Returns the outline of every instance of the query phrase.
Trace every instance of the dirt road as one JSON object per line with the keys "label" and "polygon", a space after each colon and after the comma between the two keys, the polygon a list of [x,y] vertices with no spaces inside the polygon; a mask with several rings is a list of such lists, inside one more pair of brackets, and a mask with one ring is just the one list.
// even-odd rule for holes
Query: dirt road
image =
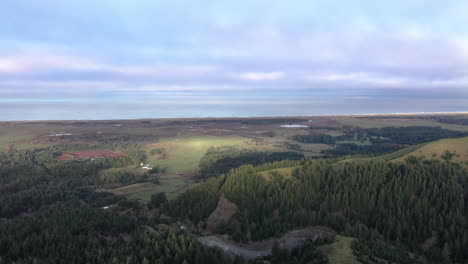
{"label": "dirt road", "polygon": [[261,241],[244,244],[234,242],[222,236],[218,235],[199,237],[198,240],[203,244],[209,247],[218,247],[228,254],[234,256],[238,255],[248,260],[260,258],[270,255],[273,246],[276,241],[279,243],[280,247],[290,250],[302,245],[306,240],[310,239],[315,240],[330,237],[336,234],[332,229],[320,226],[306,228],[292,231],[287,233],[280,238]]}

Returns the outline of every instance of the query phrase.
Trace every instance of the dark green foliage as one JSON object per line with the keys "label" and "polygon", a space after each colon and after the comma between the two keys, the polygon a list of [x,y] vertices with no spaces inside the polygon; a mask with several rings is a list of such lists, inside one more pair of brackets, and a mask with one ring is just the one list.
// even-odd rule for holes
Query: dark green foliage
{"label": "dark green foliage", "polygon": [[[134,223],[130,219],[105,213],[100,210],[81,205],[77,203],[63,204],[59,203],[41,211],[33,216],[21,216],[9,220],[5,220],[0,223],[0,255],[5,257],[5,259],[18,260],[23,259],[27,263],[33,263],[26,260],[32,257],[50,263],[97,263],[90,260],[91,256],[98,257],[98,249],[106,247],[107,241],[102,237],[115,237],[117,240],[120,232],[125,233],[134,229]],[[82,254],[83,247],[87,249],[87,254]]]}
{"label": "dark green foliage", "polygon": [[[162,230],[156,231],[147,231],[137,228],[131,219],[83,207],[78,205],[72,206],[55,206],[35,217],[23,217],[0,223],[0,253],[5,261],[17,261],[17,263],[42,263],[138,263],[158,263],[200,263],[233,263],[217,250],[204,248],[190,236]],[[131,235],[131,241],[125,241],[123,235]]]}
{"label": "dark green foliage", "polygon": [[[123,263],[168,263],[172,264],[185,263],[234,263],[218,250],[205,248],[192,237],[186,234],[148,226],[153,222],[146,215],[145,207],[136,201],[128,200],[106,192],[96,192],[87,185],[96,182],[103,169],[125,166],[134,162],[130,159],[102,159],[79,161],[57,161],[54,153],[48,150],[37,150],[0,154],[0,263],[32,264],[43,263]],[[162,194],[155,199],[160,207],[164,202],[166,197]]]}
{"label": "dark green foliage", "polygon": [[390,245],[382,240],[380,239],[371,239],[369,240],[359,239],[354,241],[351,246],[354,254],[357,258],[357,260],[361,263],[375,264],[386,263],[389,261],[392,263],[407,264],[416,264],[420,262],[411,257],[406,251],[400,248]]}
{"label": "dark green foliage", "polygon": [[134,200],[123,199],[119,201],[118,204],[121,208],[125,208],[126,209],[131,208],[136,209],[140,206],[139,202]]}
{"label": "dark green foliage", "polygon": [[455,118],[438,118],[437,121],[441,123],[451,124],[464,125],[468,125],[468,118],[457,118],[453,117]]}
{"label": "dark green foliage", "polygon": [[446,150],[442,156],[440,157],[447,162],[450,162],[457,154]]}
{"label": "dark green foliage", "polygon": [[328,263],[328,259],[326,255],[317,247],[318,243],[310,240],[307,240],[301,247],[297,248],[294,249],[291,253],[290,259],[288,263],[292,263],[317,264],[324,264]]}
{"label": "dark green foliage", "polygon": [[406,144],[410,145],[428,142],[436,140],[443,138],[451,138],[467,136],[468,134],[467,132],[454,131],[450,130],[443,129],[439,127],[431,127],[411,126],[406,127],[394,127],[374,128],[366,129],[365,132],[370,136],[376,138],[371,138],[371,142],[375,143],[386,142],[390,141],[391,143],[398,144]]}
{"label": "dark green foliage", "polygon": [[291,143],[290,143],[286,141],[284,143],[284,147],[288,149],[297,150],[302,150],[300,145],[299,144]]}
{"label": "dark green foliage", "polygon": [[293,139],[305,143],[315,143],[334,144],[340,141],[370,141],[373,145],[360,145],[352,143],[336,144],[334,148],[322,151],[322,153],[328,156],[335,157],[353,155],[360,155],[371,156],[380,155],[397,150],[408,145],[412,145],[437,140],[443,138],[450,138],[467,136],[468,132],[464,132],[448,130],[437,127],[408,126],[410,127],[390,127],[362,129],[358,127],[343,127],[343,135],[333,137],[328,135],[321,134],[299,135],[294,136]]}
{"label": "dark green foliage", "polygon": [[283,160],[299,160],[303,158],[303,154],[292,152],[273,152],[273,153],[239,150],[232,148],[210,148],[207,153],[201,160],[199,166],[199,174],[201,178],[208,178],[217,176],[228,172],[232,169],[237,168],[248,163],[255,166],[265,163]]}
{"label": "dark green foliage", "polygon": [[104,170],[99,173],[99,177],[100,181],[97,182],[102,185],[115,183],[124,184],[129,184],[141,182],[150,181],[154,183],[159,183],[157,175],[152,175],[151,171],[145,171],[139,168],[138,169],[132,168],[122,168],[118,169],[112,169]]}
{"label": "dark green foliage", "polygon": [[400,146],[392,144],[385,144],[363,145],[359,145],[351,143],[347,143],[345,144],[340,144],[331,149],[324,150],[320,152],[328,156],[335,157],[351,155],[380,155],[389,152],[394,151],[400,148]]}
{"label": "dark green foliage", "polygon": [[272,248],[271,258],[271,262],[274,263],[286,263],[288,260],[290,256],[289,257],[289,252],[287,249],[281,248],[278,242],[276,240]]}
{"label": "dark green foliage", "polygon": [[154,167],[148,171],[148,173],[153,174],[161,174],[166,172],[166,169],[164,168],[159,167],[161,166],[157,166],[155,167]]}
{"label": "dark green foliage", "polygon": [[151,155],[162,154],[166,153],[166,152],[165,148],[159,148],[155,149],[152,149],[150,152]]}
{"label": "dark green foliage", "polygon": [[406,116],[391,115],[389,116],[373,116],[357,117],[354,118],[358,119],[403,119],[412,120],[410,119],[419,120],[430,120],[436,122],[448,124],[467,125],[468,125],[468,118],[467,118],[462,115],[455,115],[451,116],[447,115],[442,116],[438,115],[432,115],[422,116],[418,115],[410,116],[404,115]]}
{"label": "dark green foliage", "polygon": [[130,158],[136,163],[146,162],[147,161],[147,157],[145,151],[136,149],[132,149],[134,150],[128,150],[126,151],[126,155]]}
{"label": "dark green foliage", "polygon": [[161,193],[152,194],[148,205],[152,208],[159,208],[167,202],[167,198],[165,192],[159,192]]}
{"label": "dark green foliage", "polygon": [[268,261],[273,264],[324,264],[328,263],[328,257],[316,246],[320,245],[320,240],[319,242],[315,242],[311,240],[308,240],[301,246],[293,249],[291,252],[284,248],[281,248],[277,241],[273,246],[272,251],[272,255],[264,259]]}
{"label": "dark green foliage", "polygon": [[293,136],[293,139],[299,142],[306,143],[314,143],[329,144],[333,144],[336,142],[335,141],[334,137],[329,135],[323,134],[310,134],[306,135],[297,135]]}
{"label": "dark green foliage", "polygon": [[[468,217],[466,205],[467,171],[457,164],[415,159],[409,164],[395,164],[377,160],[359,163],[332,164],[332,161],[320,160],[308,161],[301,168],[294,170],[292,179],[276,177],[268,181],[256,173],[260,170],[251,166],[245,166],[231,171],[228,175],[213,179],[188,191],[170,204],[167,211],[175,216],[191,219],[195,222],[203,222],[214,209],[221,193],[230,201],[239,206],[239,210],[224,230],[228,234],[234,239],[240,241],[258,240],[279,235],[287,231],[301,226],[324,225],[332,227],[339,232],[349,230],[353,226],[361,227],[351,233],[355,236],[368,238],[369,230],[373,230],[389,243],[399,245],[406,250],[425,255],[434,260],[443,259],[448,251],[450,259],[461,261],[468,258],[465,248],[468,248]],[[419,246],[434,235],[437,242],[426,251]]]}

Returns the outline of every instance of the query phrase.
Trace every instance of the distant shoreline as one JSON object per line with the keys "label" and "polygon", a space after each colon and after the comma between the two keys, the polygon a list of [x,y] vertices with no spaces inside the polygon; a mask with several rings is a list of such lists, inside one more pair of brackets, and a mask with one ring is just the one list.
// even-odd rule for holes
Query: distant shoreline
{"label": "distant shoreline", "polygon": [[165,121],[168,120],[208,120],[212,119],[215,120],[238,119],[262,119],[285,118],[304,118],[304,119],[316,117],[344,117],[389,116],[411,116],[452,115],[467,115],[468,111],[461,111],[457,112],[424,112],[390,113],[378,113],[356,114],[327,114],[319,115],[321,114],[313,115],[276,115],[254,116],[217,116],[195,117],[173,117],[151,118],[135,118],[113,119],[60,119],[42,120],[38,119],[24,120],[0,120],[0,123],[22,123],[45,122],[75,122],[79,121],[84,122],[109,121],[107,122],[126,121],[134,121],[157,120]]}

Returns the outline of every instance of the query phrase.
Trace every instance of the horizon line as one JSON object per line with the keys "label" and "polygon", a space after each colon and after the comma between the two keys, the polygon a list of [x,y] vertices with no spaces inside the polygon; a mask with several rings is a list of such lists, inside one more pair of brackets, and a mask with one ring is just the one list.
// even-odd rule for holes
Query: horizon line
{"label": "horizon line", "polygon": [[81,121],[85,122],[100,121],[126,121],[149,120],[171,120],[190,119],[194,120],[199,119],[246,119],[253,118],[251,119],[266,118],[266,119],[273,118],[296,118],[319,117],[349,117],[372,116],[412,116],[449,115],[463,115],[468,114],[468,111],[452,111],[448,112],[416,112],[384,113],[377,113],[355,114],[327,114],[305,115],[274,115],[252,116],[215,116],[193,117],[173,117],[151,118],[140,118],[100,119],[67,119],[33,120],[35,119],[27,120],[0,120],[0,123],[17,123],[40,122],[68,122]]}

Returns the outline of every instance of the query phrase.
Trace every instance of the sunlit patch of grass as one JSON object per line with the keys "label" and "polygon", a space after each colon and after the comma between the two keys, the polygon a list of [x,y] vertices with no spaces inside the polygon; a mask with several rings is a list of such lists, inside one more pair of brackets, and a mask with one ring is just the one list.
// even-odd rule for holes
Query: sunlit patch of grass
{"label": "sunlit patch of grass", "polygon": [[351,244],[355,238],[337,235],[333,243],[321,246],[320,248],[328,257],[330,264],[358,264],[358,262],[353,254],[353,251],[351,247]]}
{"label": "sunlit patch of grass", "polygon": [[[164,139],[157,143],[151,144],[146,147],[150,164],[153,166],[159,166],[166,169],[166,174],[182,174],[193,173],[197,170],[200,160],[207,152],[210,147],[229,146],[237,147],[246,149],[265,150],[274,150],[272,143],[268,141],[261,145],[256,145],[251,143],[251,138],[236,136],[196,136],[198,137],[176,138],[170,138]],[[150,155],[150,149],[164,148],[166,152],[166,156],[163,160],[160,155]]]}

